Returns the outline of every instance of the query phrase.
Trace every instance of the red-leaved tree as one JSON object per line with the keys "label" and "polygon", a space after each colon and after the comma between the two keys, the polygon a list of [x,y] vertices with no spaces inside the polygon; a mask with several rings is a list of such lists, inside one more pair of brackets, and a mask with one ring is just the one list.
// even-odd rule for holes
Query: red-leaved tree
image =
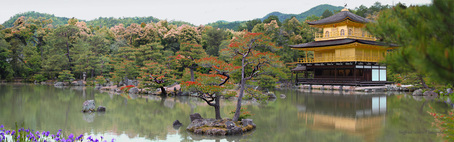
{"label": "red-leaved tree", "polygon": [[233,83],[229,83],[230,73],[235,71],[241,68],[217,59],[216,57],[207,57],[194,61],[199,65],[205,67],[212,68],[210,74],[200,74],[198,78],[194,81],[190,81],[182,82],[182,88],[189,91],[197,93],[199,98],[205,101],[209,105],[214,107],[215,111],[215,115],[216,119],[222,119],[220,113],[220,96],[230,93],[237,93],[233,91],[224,91],[227,89],[233,87]]}
{"label": "red-leaved tree", "polygon": [[275,55],[273,52],[281,48],[276,46],[274,42],[272,42],[270,37],[267,36],[262,33],[256,33],[244,32],[243,34],[232,39],[228,48],[222,50],[223,54],[229,54],[235,57],[235,59],[241,60],[241,73],[240,90],[236,110],[232,121],[238,121],[240,113],[242,99],[245,89],[246,80],[247,81],[264,74],[271,74],[283,66],[281,61],[279,61],[279,56]]}

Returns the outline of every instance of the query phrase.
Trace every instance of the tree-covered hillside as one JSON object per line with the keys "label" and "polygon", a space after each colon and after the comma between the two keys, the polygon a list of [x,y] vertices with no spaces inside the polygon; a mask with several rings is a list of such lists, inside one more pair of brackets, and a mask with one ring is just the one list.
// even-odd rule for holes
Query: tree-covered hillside
{"label": "tree-covered hillside", "polygon": [[299,14],[286,14],[279,12],[273,12],[269,14],[268,14],[261,19],[262,21],[273,15],[278,17],[280,21],[285,21],[283,20],[288,19],[294,17],[298,19],[300,21],[302,21],[306,19],[306,17],[313,15],[317,16],[321,16],[322,14],[325,10],[334,11],[339,11],[344,7],[339,6],[335,6],[327,4],[321,4],[323,5],[319,5],[310,9],[309,10]]}
{"label": "tree-covered hillside", "polygon": [[23,16],[27,19],[30,17],[31,17],[35,19],[39,19],[38,18],[42,17],[45,19],[50,19],[54,22],[51,23],[54,25],[62,25],[67,24],[67,21],[71,18],[63,17],[58,17],[53,14],[49,14],[36,12],[34,11],[30,11],[28,12],[20,13],[13,16],[8,20],[3,23],[2,25],[7,28],[12,27],[13,27],[14,22],[20,17]]}
{"label": "tree-covered hillside", "polygon": [[[121,23],[126,26],[128,26],[132,24],[133,23],[143,23],[156,22],[154,23],[161,21],[160,19],[150,16],[146,17],[125,17],[121,18],[107,17],[100,17],[93,20],[85,21],[87,20],[79,20],[86,22],[87,26],[100,27],[109,27],[107,28],[113,27]],[[42,18],[46,19],[50,19],[53,21],[51,25],[56,26],[67,24],[67,21],[71,18],[64,17],[60,17],[56,16],[53,14],[42,13],[33,11],[29,11],[29,12],[20,13],[15,15],[9,19],[10,20],[4,22],[2,25],[7,28],[8,28],[12,27],[15,20],[22,16],[24,16],[26,20],[31,17],[31,18],[35,19]],[[187,22],[181,21],[169,21],[169,23],[179,26],[186,24],[187,25],[191,25],[193,24]]]}
{"label": "tree-covered hillside", "polygon": [[[334,11],[339,11],[344,7],[338,6],[334,6],[326,4],[322,4],[312,8],[307,11],[304,12],[299,14],[286,14],[279,12],[273,12],[268,14],[262,18],[258,19],[262,21],[273,19],[274,21],[274,17],[278,17],[278,21],[283,21],[291,19],[293,17],[300,21],[304,21],[307,17],[311,16],[315,16],[319,17],[322,16],[322,15],[325,10]],[[248,23],[248,22],[256,20],[255,18],[254,20],[246,21],[237,21],[231,22],[223,21],[219,21],[212,23],[206,24],[208,25],[216,28],[227,29],[238,30],[242,30],[246,28],[244,27],[252,27],[246,24]],[[250,28],[249,31],[251,30]]]}

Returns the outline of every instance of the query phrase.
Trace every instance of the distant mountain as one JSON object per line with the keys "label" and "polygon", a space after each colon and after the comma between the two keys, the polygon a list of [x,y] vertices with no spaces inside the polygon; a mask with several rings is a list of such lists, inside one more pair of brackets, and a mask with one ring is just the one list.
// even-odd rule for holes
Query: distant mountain
{"label": "distant mountain", "polygon": [[294,16],[300,21],[306,20],[304,19],[307,17],[313,15],[317,16],[321,16],[325,10],[336,11],[343,9],[343,7],[339,6],[335,6],[327,4],[321,4],[323,5],[319,5],[310,9],[309,10],[299,14],[286,14],[278,12],[273,12],[268,14],[262,18],[261,17],[262,22],[263,20],[268,18],[268,17],[273,15],[278,17],[281,22],[282,22],[286,19],[290,18]]}
{"label": "distant mountain", "polygon": [[212,23],[206,24],[207,26],[211,26],[215,28],[226,29],[228,29],[237,30],[240,25],[246,22],[247,21],[239,21],[229,22],[222,20]]}
{"label": "distant mountain", "polygon": [[[313,15],[317,16],[321,16],[325,10],[335,11],[339,11],[344,8],[340,6],[334,6],[327,4],[323,4],[312,8],[307,11],[304,12],[299,14],[286,14],[279,12],[273,12],[268,14],[262,18],[261,19],[262,21],[273,15],[278,17],[281,22],[294,16],[295,17],[300,21],[304,21],[307,17]],[[229,29],[236,30],[243,24],[247,22],[248,21],[236,21],[232,22],[222,21],[217,21],[217,22],[206,24],[208,25],[216,28]]]}

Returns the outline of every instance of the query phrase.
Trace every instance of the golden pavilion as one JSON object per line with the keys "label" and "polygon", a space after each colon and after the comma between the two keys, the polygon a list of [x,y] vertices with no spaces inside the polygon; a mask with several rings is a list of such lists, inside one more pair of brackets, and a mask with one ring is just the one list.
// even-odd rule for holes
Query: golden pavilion
{"label": "golden pavilion", "polygon": [[388,51],[398,46],[379,42],[364,29],[366,24],[372,21],[352,13],[345,8],[338,13],[326,18],[317,21],[307,22],[310,26],[323,29],[321,33],[315,33],[315,41],[296,45],[291,45],[291,49],[305,51],[305,58],[298,58],[297,67],[291,70],[296,74],[296,84],[309,84],[332,85],[382,85],[391,83],[386,80],[386,65],[380,63]]}

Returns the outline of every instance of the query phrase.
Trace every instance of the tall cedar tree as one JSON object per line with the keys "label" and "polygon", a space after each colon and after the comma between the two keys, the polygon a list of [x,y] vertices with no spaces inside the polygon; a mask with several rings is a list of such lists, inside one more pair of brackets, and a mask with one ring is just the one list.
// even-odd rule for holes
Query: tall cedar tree
{"label": "tall cedar tree", "polygon": [[194,71],[197,67],[197,65],[194,61],[202,58],[206,56],[206,52],[203,50],[202,46],[198,44],[186,43],[182,43],[180,46],[180,51],[177,52],[176,55],[177,62],[183,67],[185,68],[189,68],[190,69],[191,77],[191,81],[195,81],[194,78]]}

